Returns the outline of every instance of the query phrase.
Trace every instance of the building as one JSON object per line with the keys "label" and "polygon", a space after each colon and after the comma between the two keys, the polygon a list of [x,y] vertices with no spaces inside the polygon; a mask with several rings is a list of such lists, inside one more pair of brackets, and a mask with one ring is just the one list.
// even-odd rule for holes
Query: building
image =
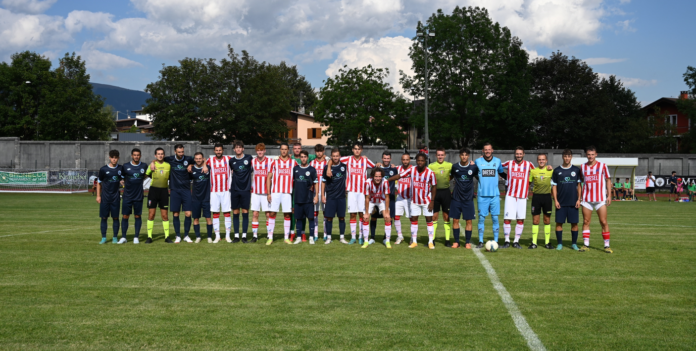
{"label": "building", "polygon": [[286,120],[287,126],[289,130],[287,134],[281,137],[288,140],[289,143],[299,142],[303,145],[312,145],[321,144],[326,145],[330,136],[323,135],[323,133],[328,127],[316,122],[312,113],[306,115],[304,112],[294,111],[290,111],[290,118]]}
{"label": "building", "polygon": [[[680,99],[689,99],[688,91],[681,91],[679,98],[663,97],[649,104],[642,108],[648,119],[654,122],[656,126],[665,126],[664,131],[660,128],[656,128],[655,135],[658,136],[664,135],[671,132],[677,140],[677,148],[679,148],[682,136],[686,134],[690,131],[692,123],[690,118],[684,113],[678,110],[677,103]],[[656,118],[656,108],[659,109],[660,118]]]}

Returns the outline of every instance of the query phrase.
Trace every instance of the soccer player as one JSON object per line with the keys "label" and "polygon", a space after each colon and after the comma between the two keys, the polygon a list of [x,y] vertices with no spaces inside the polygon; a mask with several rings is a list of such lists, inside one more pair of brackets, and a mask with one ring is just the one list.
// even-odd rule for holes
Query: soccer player
{"label": "soccer player", "polygon": [[528,248],[531,249],[536,249],[539,230],[540,218],[543,212],[545,244],[544,248],[551,249],[553,248],[550,243],[551,227],[551,215],[553,204],[553,200],[551,194],[551,178],[554,171],[547,167],[547,154],[539,154],[537,157],[537,163],[538,167],[530,170],[530,180],[532,184],[532,214],[533,218],[532,235],[532,242]]}
{"label": "soccer player", "polygon": [[607,194],[611,194],[612,186],[610,180],[610,174],[606,165],[596,160],[597,154],[595,146],[590,146],[586,148],[587,163],[581,164],[581,170],[584,183],[582,194],[583,234],[584,246],[578,251],[583,252],[589,251],[590,225],[592,212],[596,210],[602,229],[602,234],[604,241],[604,251],[607,253],[614,253],[610,247],[610,233],[607,218],[607,207],[610,206],[612,200]]}
{"label": "soccer player", "polygon": [[[657,201],[656,199],[655,190],[656,179],[654,175],[653,177],[651,170],[647,175],[646,180],[646,192],[648,196],[648,201]],[[651,196],[652,196],[652,200],[651,200]]]}
{"label": "soccer player", "polygon": [[[182,208],[185,214],[184,229],[185,234],[184,241],[190,243],[194,242],[188,237],[191,224],[192,198],[191,200],[191,183],[188,169],[194,162],[193,158],[185,155],[184,145],[178,144],[174,146],[175,152],[174,156],[165,156],[163,160],[171,166],[169,186],[170,192],[170,209],[173,214],[173,224],[176,235],[175,243],[181,243],[180,224],[179,215]],[[150,165],[150,170],[155,171],[154,160]]]}
{"label": "soccer player", "polygon": [[[325,147],[321,144],[317,144],[315,147],[315,159],[310,161],[310,165],[315,169],[317,173],[318,183],[318,194],[323,194],[323,174],[325,167],[326,169],[327,161],[325,155]],[[318,241],[318,215],[319,211],[325,212],[324,202],[320,201],[315,204],[314,212],[315,224],[314,231],[315,241]],[[323,240],[326,240],[326,218],[324,215],[323,225],[324,231]]]}
{"label": "soccer player", "polygon": [[675,202],[678,201],[677,184],[678,182],[676,174],[676,171],[673,171],[671,176],[669,179],[670,190],[668,203],[672,201],[672,196],[674,193],[675,197]]}
{"label": "soccer player", "polygon": [[499,224],[498,217],[500,213],[500,194],[498,180],[498,176],[507,177],[502,166],[502,161],[498,158],[493,156],[493,149],[491,143],[485,143],[483,147],[483,157],[476,159],[475,163],[479,170],[479,177],[477,201],[478,209],[478,231],[479,241],[477,248],[483,248],[484,229],[485,218],[490,212],[492,220],[492,230],[494,235],[494,239],[497,243],[499,232]]}
{"label": "soccer player", "polygon": [[450,205],[451,201],[451,193],[449,189],[452,164],[445,161],[446,153],[445,149],[441,147],[436,149],[436,162],[430,163],[428,167],[432,170],[436,177],[438,189],[434,202],[433,224],[434,236],[436,235],[439,212],[442,211],[443,217],[445,236],[445,247],[451,247],[450,239],[451,229],[449,218]]}
{"label": "soccer player", "polygon": [[696,182],[693,180],[690,181],[692,182],[688,185],[688,189],[689,201],[694,201],[694,196],[696,193]]}
{"label": "soccer player", "polygon": [[239,234],[239,222],[240,208],[242,215],[242,243],[248,243],[246,237],[249,221],[249,209],[251,201],[251,194],[253,173],[252,162],[253,160],[251,155],[244,154],[244,143],[237,139],[234,143],[234,148],[235,156],[229,159],[232,176],[232,181],[230,186],[231,200],[231,208],[233,213],[234,238],[232,243],[237,243],[240,241]]}
{"label": "soccer player", "polygon": [[327,170],[323,176],[325,185],[323,191],[322,202],[325,204],[324,209],[324,215],[326,219],[326,223],[327,239],[325,244],[330,244],[331,238],[333,223],[333,219],[336,215],[339,219],[340,243],[348,244],[344,237],[345,229],[346,193],[347,164],[341,163],[341,156],[339,148],[333,148],[331,154],[331,158],[327,166]]}
{"label": "soccer player", "polygon": [[450,178],[455,180],[455,184],[450,207],[450,217],[453,221],[453,228],[454,242],[450,247],[455,248],[460,247],[459,238],[460,240],[460,216],[466,221],[465,232],[465,249],[471,249],[472,222],[475,217],[475,211],[473,199],[474,189],[474,178],[478,179],[479,175],[478,167],[473,163],[469,159],[471,152],[468,148],[463,148],[459,150],[460,161],[452,166]]}
{"label": "soccer player", "polygon": [[[299,165],[301,162],[300,157],[300,153],[302,150],[302,146],[300,142],[295,142],[292,146],[292,153],[291,158]],[[293,213],[291,213],[290,240],[294,240],[295,236],[296,220]],[[309,155],[309,161],[312,161],[317,157],[314,155]],[[304,236],[302,239],[304,241],[308,240]],[[293,206],[294,204],[294,196],[293,198]]]}
{"label": "soccer player", "polygon": [[[303,149],[300,153],[301,164],[293,167],[293,193],[295,202],[294,207],[294,212],[297,225],[297,234],[304,233],[304,229],[305,219],[308,219],[309,244],[314,245],[314,206],[318,201],[318,180],[316,170],[309,165],[309,153]],[[293,244],[299,244],[303,241],[299,234]]]}
{"label": "soccer player", "polygon": [[624,201],[628,195],[630,201],[634,199],[633,194],[632,184],[631,183],[630,178],[626,178],[625,182],[623,183],[624,191]]}
{"label": "soccer player", "polygon": [[252,160],[252,166],[254,174],[253,179],[251,195],[252,227],[253,235],[252,242],[257,242],[258,238],[259,214],[261,210],[265,213],[267,220],[266,224],[268,237],[266,245],[271,245],[273,241],[272,230],[268,230],[269,220],[270,203],[268,199],[266,187],[266,180],[269,172],[272,166],[273,160],[265,156],[266,151],[266,147],[264,143],[258,143],[255,148],[257,157]]}
{"label": "soccer player", "polygon": [[156,148],[155,153],[154,169],[148,166],[146,173],[152,179],[148,194],[148,220],[147,224],[148,238],[144,244],[152,244],[152,235],[157,206],[159,207],[164,231],[165,243],[173,243],[169,238],[169,223],[168,219],[169,199],[170,195],[168,189],[169,178],[171,170],[170,164],[164,161],[165,153],[163,148]]}
{"label": "soccer player", "polygon": [[557,250],[562,250],[562,229],[563,223],[571,223],[572,245],[572,249],[578,251],[577,241],[578,236],[579,209],[581,204],[582,178],[582,172],[580,168],[571,164],[572,158],[572,151],[569,149],[565,149],[562,154],[563,164],[555,169],[554,169],[551,181],[553,198],[555,202],[556,212],[555,218],[556,226]]}
{"label": "soccer player", "polygon": [[119,225],[120,187],[122,172],[122,167],[118,165],[119,155],[119,151],[112,149],[109,153],[109,164],[100,168],[98,178],[96,202],[100,204],[101,230],[102,237],[100,244],[106,244],[107,220],[110,215],[113,220],[113,236],[112,243],[118,243],[118,237]]}
{"label": "soccer player", "polygon": [[[390,216],[390,222],[393,223],[391,220],[394,216],[396,203],[396,181],[387,181],[388,178],[399,173],[397,168],[391,164],[391,153],[388,151],[384,151],[382,155],[382,162],[375,166],[384,170],[384,181],[389,183],[389,190],[388,215]],[[384,218],[384,213],[380,213],[371,215],[370,226],[370,244],[374,244],[377,224],[377,219]]]}
{"label": "soccer player", "polygon": [[[374,168],[375,164],[362,154],[363,146],[359,143],[354,143],[352,147],[353,156],[341,157],[341,162],[346,164],[348,171],[346,185],[348,193],[347,200],[348,213],[350,214],[351,241],[347,244],[354,244],[356,241],[356,228],[358,225],[357,220],[358,214],[362,215],[364,212],[365,199],[364,186],[368,168]],[[362,233],[362,221],[360,221],[360,227],[358,233]],[[363,244],[362,235],[359,238],[359,245]],[[331,173],[331,169],[327,169],[327,172]]]}
{"label": "soccer player", "polygon": [[275,225],[275,218],[281,207],[284,215],[284,241],[287,245],[293,242],[289,239],[290,231],[292,207],[293,171],[294,167],[298,164],[288,155],[289,151],[288,145],[284,143],[280,145],[280,154],[279,158],[273,161],[270,172],[268,174],[266,184],[267,199],[270,203],[269,214],[269,235],[272,235]]}
{"label": "soccer player", "polygon": [[400,216],[404,215],[410,219],[411,193],[411,179],[407,176],[411,173],[404,173],[412,167],[410,163],[411,161],[410,154],[404,153],[401,157],[402,165],[397,167],[397,174],[406,174],[408,175],[399,179],[397,183],[397,193],[395,206],[394,219],[394,223],[397,234],[397,239],[394,244],[399,244],[403,241],[402,226],[401,228]]}
{"label": "soccer player", "polygon": [[516,220],[515,235],[514,241],[512,246],[517,249],[521,249],[519,242],[524,226],[524,220],[526,217],[526,208],[528,192],[529,192],[530,171],[535,168],[531,162],[524,160],[525,153],[523,147],[519,146],[515,149],[515,160],[507,161],[502,164],[503,168],[507,170],[508,176],[508,188],[506,193],[505,204],[504,227],[505,243],[502,248],[510,248],[510,240],[511,224],[512,220]]}
{"label": "soccer player", "polygon": [[370,231],[369,222],[373,213],[383,214],[385,225],[385,235],[384,244],[387,248],[391,248],[390,240],[391,232],[391,219],[389,213],[389,204],[390,200],[388,196],[390,193],[389,181],[386,181],[384,168],[373,168],[370,178],[365,181],[365,192],[366,196],[365,203],[365,212],[363,216],[363,229],[364,243],[361,248],[366,248],[375,241],[369,239]]}
{"label": "soccer player", "polygon": [[142,223],[141,214],[142,216],[143,194],[143,184],[146,177],[147,164],[140,162],[141,156],[141,149],[134,148],[131,152],[131,161],[122,166],[122,176],[125,188],[123,193],[122,216],[121,226],[122,234],[122,238],[118,243],[127,243],[126,237],[129,225],[129,218],[132,213],[135,217],[135,235],[133,241],[134,244],[139,244],[139,235]]}
{"label": "soccer player", "polygon": [[210,191],[211,187],[210,180],[210,173],[204,162],[204,156],[201,152],[197,152],[194,156],[195,165],[191,168],[190,178],[193,182],[192,209],[193,226],[196,237],[195,243],[200,243],[201,239],[200,230],[200,221],[201,215],[205,218],[207,225],[207,229],[208,243],[213,243],[212,235],[213,233],[213,227],[210,208]]}
{"label": "soccer player", "polygon": [[410,177],[412,186],[410,191],[411,205],[409,210],[411,217],[411,230],[412,242],[408,248],[417,248],[418,217],[423,214],[427,223],[427,230],[429,239],[428,246],[430,249],[434,249],[434,233],[432,219],[434,204],[432,200],[436,195],[436,188],[437,182],[434,173],[426,166],[427,160],[427,156],[420,152],[416,157],[416,167],[411,167],[407,170],[388,179],[390,181],[402,178]]}
{"label": "soccer player", "polygon": [[230,188],[231,172],[229,163],[231,156],[223,156],[224,148],[222,144],[219,143],[214,145],[214,150],[215,156],[210,158],[206,161],[206,165],[209,169],[211,181],[211,185],[210,206],[213,217],[213,228],[216,236],[212,243],[218,243],[220,240],[220,212],[223,212],[226,235],[226,241],[230,243],[232,242],[230,235],[232,221],[230,216],[231,206]]}
{"label": "soccer player", "polygon": [[613,194],[613,200],[620,200],[620,196],[622,191],[622,183],[620,182],[620,178],[617,177],[612,190]]}

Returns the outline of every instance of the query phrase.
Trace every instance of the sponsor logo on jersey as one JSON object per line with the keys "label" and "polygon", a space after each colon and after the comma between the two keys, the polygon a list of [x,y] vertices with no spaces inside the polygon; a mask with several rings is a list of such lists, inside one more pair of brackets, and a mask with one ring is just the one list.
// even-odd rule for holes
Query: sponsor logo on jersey
{"label": "sponsor logo on jersey", "polygon": [[483,169],[482,172],[482,176],[485,177],[494,177],[496,174],[496,170],[494,169]]}

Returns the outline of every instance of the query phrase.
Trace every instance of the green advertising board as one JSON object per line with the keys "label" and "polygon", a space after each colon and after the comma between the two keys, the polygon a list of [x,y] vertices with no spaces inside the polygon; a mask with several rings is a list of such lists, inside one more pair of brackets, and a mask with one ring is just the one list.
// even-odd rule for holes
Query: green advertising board
{"label": "green advertising board", "polygon": [[47,184],[48,172],[44,171],[38,172],[18,173],[14,172],[6,172],[0,171],[0,184],[28,185],[36,185]]}

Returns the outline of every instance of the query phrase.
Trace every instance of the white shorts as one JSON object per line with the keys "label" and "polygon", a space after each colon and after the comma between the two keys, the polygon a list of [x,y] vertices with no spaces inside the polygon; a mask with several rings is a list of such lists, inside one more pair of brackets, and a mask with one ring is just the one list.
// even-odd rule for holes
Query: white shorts
{"label": "white shorts", "polygon": [[270,205],[269,211],[278,213],[282,204],[282,213],[292,213],[292,195],[285,193],[272,193],[272,201]]}
{"label": "white shorts", "polygon": [[231,211],[231,196],[229,191],[222,192],[211,192],[210,197],[210,211],[216,213],[223,212],[223,213]]}
{"label": "white shorts", "polygon": [[349,213],[361,213],[361,214],[365,212],[365,194],[357,192],[348,192],[347,211]]}
{"label": "white shorts", "polygon": [[314,204],[314,211],[316,212],[320,212],[318,211],[324,212],[325,208],[325,204],[321,201],[321,197],[319,197],[318,202],[319,203]]}
{"label": "white shorts", "polygon": [[433,212],[428,210],[428,205],[419,205],[411,203],[410,206],[409,213],[410,211],[410,217],[416,217],[422,215],[427,217],[432,216],[433,216]]}
{"label": "white shorts", "polygon": [[504,220],[522,220],[526,218],[527,198],[518,198],[510,196],[505,196],[504,215]]}
{"label": "white shorts", "polygon": [[383,212],[385,209],[385,202],[375,203],[370,202],[369,205],[369,207],[367,213],[372,214],[374,209],[377,208],[379,214],[383,213]]}
{"label": "white shorts", "polygon": [[592,211],[596,211],[606,204],[606,202],[605,201],[597,202],[588,202],[582,201],[581,204],[584,207]]}
{"label": "white shorts", "polygon": [[397,196],[395,204],[395,214],[392,214],[392,216],[400,216],[404,215],[406,218],[410,217],[410,210],[411,200],[409,199],[404,199],[399,196]]}
{"label": "white shorts", "polygon": [[269,212],[271,207],[266,194],[256,194],[252,193],[251,196],[251,205],[250,207],[251,211],[258,211]]}

